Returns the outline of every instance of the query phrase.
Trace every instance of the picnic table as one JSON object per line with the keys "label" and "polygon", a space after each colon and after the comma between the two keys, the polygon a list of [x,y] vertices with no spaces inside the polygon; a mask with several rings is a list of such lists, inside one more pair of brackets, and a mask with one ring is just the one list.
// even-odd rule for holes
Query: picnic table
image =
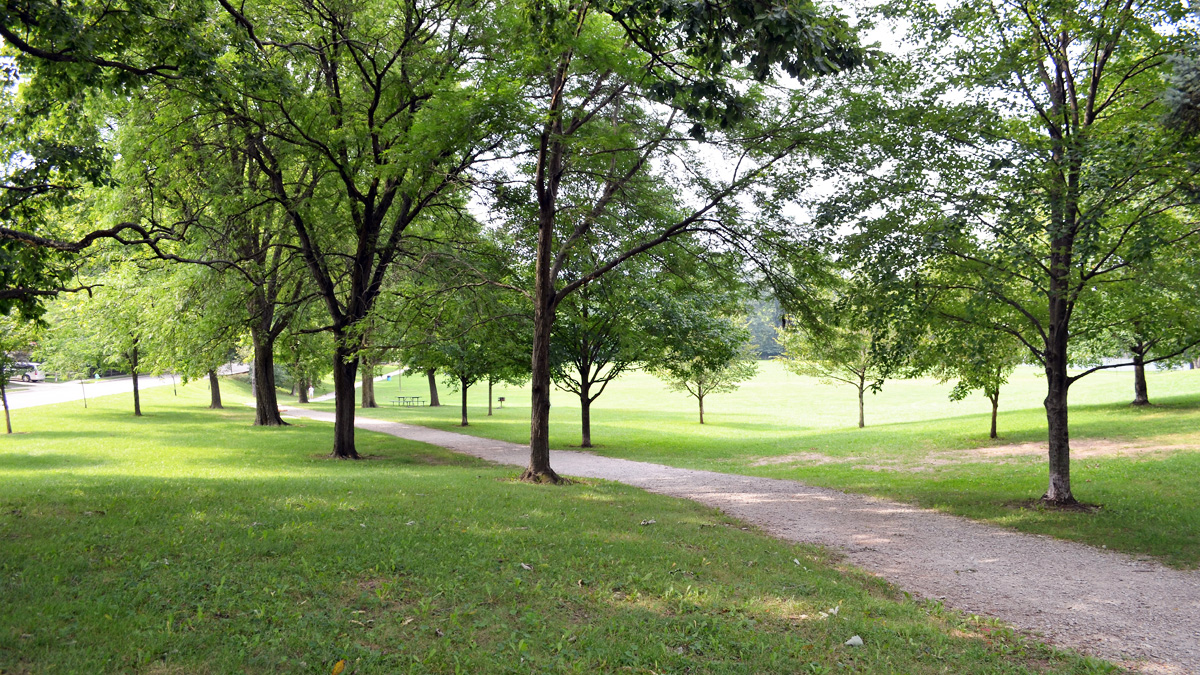
{"label": "picnic table", "polygon": [[393,407],[400,407],[398,406],[409,407],[423,406],[425,405],[423,397],[413,396],[397,396],[393,402]]}

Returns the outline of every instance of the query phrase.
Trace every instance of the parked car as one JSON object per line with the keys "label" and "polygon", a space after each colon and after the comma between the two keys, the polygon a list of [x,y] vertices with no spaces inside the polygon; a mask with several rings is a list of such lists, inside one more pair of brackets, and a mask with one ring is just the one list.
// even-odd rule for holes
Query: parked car
{"label": "parked car", "polygon": [[45,381],[45,374],[40,368],[41,364],[28,362],[18,362],[13,365],[14,375],[14,379],[18,379],[24,382],[36,382]]}

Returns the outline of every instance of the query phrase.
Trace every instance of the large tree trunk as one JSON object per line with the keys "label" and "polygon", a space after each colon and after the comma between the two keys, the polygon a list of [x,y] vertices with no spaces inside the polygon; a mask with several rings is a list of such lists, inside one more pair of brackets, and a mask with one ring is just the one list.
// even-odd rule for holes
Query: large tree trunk
{"label": "large tree trunk", "polygon": [[377,408],[374,390],[374,364],[364,359],[361,366],[361,406],[364,408]]}
{"label": "large tree trunk", "polygon": [[209,370],[208,375],[210,390],[210,409],[223,409],[220,390],[219,380],[214,370]]}
{"label": "large tree trunk", "polygon": [[[550,466],[549,430],[550,390],[549,341],[554,318],[552,309],[546,306],[546,302],[535,297],[538,306],[535,310],[531,382],[532,387],[531,406],[530,463],[522,475],[521,480],[558,483],[562,480]],[[541,296],[544,294],[540,291],[536,295]]]}
{"label": "large tree trunk", "polygon": [[255,426],[283,426],[287,424],[282,420],[279,410],[274,369],[274,340],[268,331],[252,327],[251,332],[254,354],[252,365],[256,408]]}
{"label": "large tree trunk", "polygon": [[468,426],[467,397],[469,385],[465,379],[460,378],[461,402],[461,426],[465,427]]}
{"label": "large tree trunk", "polygon": [[529,481],[561,483],[561,479],[550,466],[549,427],[551,374],[549,359],[550,340],[555,316],[555,290],[551,275],[553,226],[554,218],[553,209],[542,203],[539,215],[539,231],[535,264],[534,323],[533,345],[531,363],[531,408],[530,463],[520,479]]}
{"label": "large tree trunk", "polygon": [[355,447],[354,421],[355,417],[355,379],[358,369],[358,360],[351,349],[343,346],[343,336],[337,336],[338,345],[335,349],[334,372],[335,405],[334,444],[332,457],[344,459],[360,459]]}
{"label": "large tree trunk", "polygon": [[430,392],[430,407],[439,407],[440,405],[436,383],[436,376],[435,378],[436,369],[432,368],[425,369],[428,380]]}
{"label": "large tree trunk", "polygon": [[1058,354],[1051,354],[1048,349],[1046,365],[1048,384],[1048,393],[1044,403],[1047,415],[1049,448],[1049,477],[1048,488],[1042,499],[1047,502],[1060,505],[1066,505],[1075,503],[1070,484],[1070,463],[1067,396],[1069,384],[1065,354],[1065,350]]}
{"label": "large tree trunk", "polygon": [[307,378],[297,378],[298,398],[298,403],[302,404],[306,404],[310,402],[308,396],[309,383]]}
{"label": "large tree trunk", "polygon": [[139,384],[137,369],[138,367],[138,348],[135,340],[134,346],[128,356],[128,359],[131,366],[132,381],[134,408],[134,416],[141,416]]}
{"label": "large tree trunk", "polygon": [[997,423],[998,409],[999,389],[988,395],[988,397],[992,404],[992,410],[990,432],[989,438],[993,439],[997,439]]}
{"label": "large tree trunk", "polygon": [[1134,406],[1145,406],[1149,405],[1148,394],[1145,372],[1144,353],[1140,352],[1135,352],[1133,357],[1134,371],[1134,391],[1135,397],[1131,404]]}
{"label": "large tree trunk", "polygon": [[590,390],[590,383],[585,376],[580,381],[581,426],[581,448],[589,448],[593,447],[591,438],[590,419],[590,407],[591,403]]}
{"label": "large tree trunk", "polygon": [[13,434],[11,423],[9,407],[6,395],[5,378],[4,373],[0,370],[0,400],[3,404],[7,434]]}

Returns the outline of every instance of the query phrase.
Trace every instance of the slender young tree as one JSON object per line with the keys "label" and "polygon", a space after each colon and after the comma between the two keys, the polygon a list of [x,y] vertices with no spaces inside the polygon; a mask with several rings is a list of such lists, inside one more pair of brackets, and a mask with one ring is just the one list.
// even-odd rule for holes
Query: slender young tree
{"label": "slender young tree", "polygon": [[[802,103],[806,94],[778,96],[779,90],[760,85],[782,71],[797,78],[835,72],[860,62],[861,54],[845,21],[806,3],[770,7],[741,0],[723,0],[687,8],[667,1],[594,3],[577,0],[556,0],[522,5],[505,32],[507,51],[529,55],[519,63],[523,106],[508,146],[524,162],[516,176],[497,175],[496,212],[504,214],[522,252],[532,259],[533,338],[530,464],[521,478],[541,482],[559,482],[549,463],[550,343],[558,308],[565,298],[628,261],[672,239],[705,234],[709,243],[746,248],[789,240],[778,220],[765,219],[752,229],[739,212],[738,195],[750,195],[808,143],[828,120],[811,116]],[[723,160],[707,164],[694,149],[704,144]],[[754,196],[769,202],[772,196],[760,191]]]}
{"label": "slender young tree", "polygon": [[699,424],[705,424],[705,398],[712,394],[733,392],[743,382],[754,377],[758,369],[757,356],[749,331],[744,324],[724,317],[705,317],[700,324],[689,327],[687,339],[674,341],[673,345],[657,356],[649,365],[650,372],[666,383],[671,390],[685,392],[697,400],[699,412]]}

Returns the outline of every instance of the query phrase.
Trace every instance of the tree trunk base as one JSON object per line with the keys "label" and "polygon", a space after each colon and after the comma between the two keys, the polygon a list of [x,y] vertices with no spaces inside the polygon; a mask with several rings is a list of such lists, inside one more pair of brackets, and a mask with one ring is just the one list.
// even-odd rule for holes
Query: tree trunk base
{"label": "tree trunk base", "polygon": [[277,415],[260,421],[256,419],[254,426],[273,427],[289,426],[289,423],[283,420]]}
{"label": "tree trunk base", "polygon": [[544,472],[535,472],[531,469],[527,468],[518,478],[519,481],[532,483],[561,485],[568,484],[569,481],[561,477],[551,469],[548,469]]}
{"label": "tree trunk base", "polygon": [[340,454],[336,451],[330,453],[328,457],[332,459],[353,460],[358,460],[362,457],[354,450],[350,450],[350,452]]}
{"label": "tree trunk base", "polygon": [[1072,496],[1068,496],[1064,498],[1056,499],[1051,498],[1045,494],[1039,499],[1044,505],[1056,507],[1060,508],[1065,507],[1071,507],[1078,506],[1079,502]]}
{"label": "tree trunk base", "polygon": [[1149,406],[1151,405],[1148,399],[1144,400],[1138,399],[1131,402],[1130,405],[1138,407]]}

